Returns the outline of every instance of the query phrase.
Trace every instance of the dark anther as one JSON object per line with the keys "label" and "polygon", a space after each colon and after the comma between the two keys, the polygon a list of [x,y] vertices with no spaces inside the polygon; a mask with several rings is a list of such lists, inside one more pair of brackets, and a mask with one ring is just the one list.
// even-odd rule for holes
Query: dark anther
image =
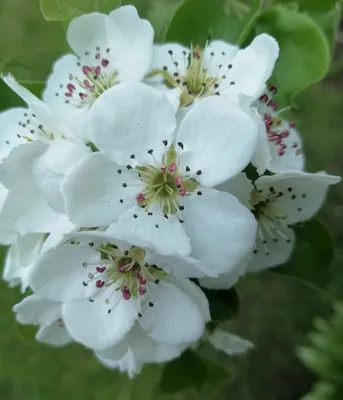
{"label": "dark anther", "polygon": [[179,80],[178,78],[176,81],[177,84],[180,84],[181,82],[180,78]]}
{"label": "dark anther", "polygon": [[125,183],[124,182],[122,186],[125,188],[127,187],[127,184]]}
{"label": "dark anther", "polygon": [[186,172],[189,172],[190,170],[190,169],[187,165],[186,167]]}
{"label": "dark anther", "polygon": [[135,159],[135,155],[133,154],[131,154],[130,157],[131,159]]}
{"label": "dark anther", "polygon": [[174,62],[174,64],[177,68],[178,64],[179,66],[178,62]]}
{"label": "dark anther", "polygon": [[306,194],[304,194],[303,193],[302,198],[306,198]]}
{"label": "dark anther", "polygon": [[108,311],[108,314],[110,314],[112,310],[110,308]]}
{"label": "dark anther", "polygon": [[262,243],[265,244],[268,242],[265,240],[263,240]]}
{"label": "dark anther", "polygon": [[292,188],[290,187],[286,190],[289,192],[293,191],[292,190]]}
{"label": "dark anther", "polygon": [[168,70],[168,67],[167,66],[163,66],[163,70],[166,71]]}
{"label": "dark anther", "polygon": [[155,305],[151,302],[148,303],[150,307],[153,307]]}
{"label": "dark anther", "polygon": [[229,64],[228,67],[228,69],[232,69],[232,64]]}
{"label": "dark anther", "polygon": [[118,169],[117,173],[120,174],[122,173],[122,170],[120,169]]}
{"label": "dark anther", "polygon": [[269,188],[270,192],[274,192],[274,188],[272,187]]}
{"label": "dark anther", "polygon": [[142,315],[139,311],[138,316],[140,319],[142,316]]}
{"label": "dark anther", "polygon": [[259,251],[256,249],[252,252],[255,254]]}
{"label": "dark anther", "polygon": [[292,195],[291,199],[292,197],[292,199],[296,199],[296,195]]}
{"label": "dark anther", "polygon": [[201,196],[203,194],[201,193],[203,192],[199,191],[196,193]]}
{"label": "dark anther", "polygon": [[202,171],[200,170],[199,169],[196,173],[198,176],[202,174]]}
{"label": "dark anther", "polygon": [[125,167],[129,170],[131,170],[133,168],[129,165],[128,165]]}
{"label": "dark anther", "polygon": [[87,284],[84,280],[82,283],[84,287],[85,285],[85,287],[88,286],[88,282]]}
{"label": "dark anther", "polygon": [[110,48],[107,48],[106,51],[108,54],[110,52]]}
{"label": "dark anther", "polygon": [[173,51],[171,50],[169,50],[168,53],[169,55],[173,55]]}
{"label": "dark anther", "polygon": [[273,238],[273,242],[277,243],[279,241],[275,238]]}
{"label": "dark anther", "polygon": [[124,202],[123,199],[118,200],[121,202],[119,203],[123,203]]}
{"label": "dark anther", "polygon": [[182,210],[180,211],[184,210],[184,206],[180,205],[179,208],[179,210]]}
{"label": "dark anther", "polygon": [[89,299],[89,300],[92,304],[94,301],[94,299],[90,298]]}
{"label": "dark anther", "polygon": [[159,279],[157,279],[153,282],[156,284],[159,284],[160,280],[159,282]]}
{"label": "dark anther", "polygon": [[210,55],[211,56],[213,57],[214,56],[214,52],[211,52]]}
{"label": "dark anther", "polygon": [[164,218],[169,219],[168,215],[166,214],[164,214]]}
{"label": "dark anther", "polygon": [[172,75],[175,77],[178,77],[179,74],[176,72]]}
{"label": "dark anther", "polygon": [[168,145],[168,141],[167,140],[163,140],[163,143],[166,147]]}
{"label": "dark anther", "polygon": [[129,251],[127,250],[126,249],[123,253],[125,254],[123,255],[128,255]]}
{"label": "dark anther", "polygon": [[216,90],[219,86],[219,84],[215,83],[214,86],[214,87]]}
{"label": "dark anther", "polygon": [[299,207],[297,210],[299,211],[297,212],[301,212],[302,210],[303,209]]}
{"label": "dark anther", "polygon": [[235,85],[235,83],[236,82],[232,81],[231,80],[230,85]]}
{"label": "dark anther", "polygon": [[159,228],[159,225],[157,224],[154,225],[156,226],[154,227]]}
{"label": "dark anther", "polygon": [[279,192],[278,195],[280,197],[284,194],[281,192]]}
{"label": "dark anther", "polygon": [[90,242],[89,245],[90,247],[94,247],[94,242]]}
{"label": "dark anther", "polygon": [[179,147],[183,150],[184,146],[182,142],[179,142],[177,143]]}
{"label": "dark anther", "polygon": [[184,223],[184,220],[180,219],[179,220],[180,223]]}
{"label": "dark anther", "polygon": [[148,154],[152,155],[153,153],[153,149],[149,149],[151,150],[148,150]]}
{"label": "dark anther", "polygon": [[154,214],[152,212],[148,212],[147,214],[148,216],[152,216]]}
{"label": "dark anther", "polygon": [[136,219],[138,217],[137,214],[134,214],[133,217],[134,218]]}

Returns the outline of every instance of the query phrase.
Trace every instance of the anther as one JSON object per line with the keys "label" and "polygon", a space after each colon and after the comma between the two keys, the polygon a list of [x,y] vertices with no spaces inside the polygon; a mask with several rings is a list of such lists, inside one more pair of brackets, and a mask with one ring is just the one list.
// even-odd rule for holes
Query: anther
{"label": "anther", "polygon": [[185,168],[186,172],[190,172],[190,170],[189,166],[186,166],[186,170]]}
{"label": "anther", "polygon": [[133,214],[133,218],[136,218],[134,219],[138,218],[137,214]]}
{"label": "anther", "polygon": [[183,150],[184,148],[184,146],[182,142],[179,142],[177,143],[179,147]]}
{"label": "anther", "polygon": [[117,171],[118,174],[121,174],[122,172],[121,168],[120,170],[119,168]]}
{"label": "anther", "polygon": [[94,242],[90,242],[89,245],[90,247],[94,247]]}
{"label": "anther", "polygon": [[168,145],[168,141],[167,140],[163,140],[163,143],[166,147]]}
{"label": "anther", "polygon": [[125,183],[124,182],[122,186],[125,188],[127,187],[127,184]]}
{"label": "anther", "polygon": [[133,154],[131,154],[130,157],[131,159],[135,159],[135,155]]}
{"label": "anther", "polygon": [[196,173],[198,176],[202,174],[202,171],[200,170],[199,169]]}
{"label": "anther", "polygon": [[151,150],[148,150],[148,154],[152,155],[153,153],[153,149],[149,149]]}
{"label": "anther", "polygon": [[125,167],[129,170],[131,170],[133,168],[129,165],[128,165]]}
{"label": "anther", "polygon": [[201,193],[203,192],[199,191],[196,193],[200,196],[203,194]]}
{"label": "anther", "polygon": [[123,199],[118,200],[121,202],[119,203],[123,203],[124,202]]}
{"label": "anther", "polygon": [[153,307],[154,306],[153,302],[150,302],[148,303],[150,307]]}

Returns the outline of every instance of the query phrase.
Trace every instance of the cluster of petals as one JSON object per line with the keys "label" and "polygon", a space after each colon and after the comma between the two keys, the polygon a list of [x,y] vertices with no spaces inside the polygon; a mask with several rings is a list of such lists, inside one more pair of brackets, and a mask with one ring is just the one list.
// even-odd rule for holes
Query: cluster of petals
{"label": "cluster of petals", "polygon": [[[154,32],[149,22],[140,18],[133,6],[124,6],[108,14],[93,13],[76,18],[68,25],[67,40],[74,53],[62,56],[54,65],[40,100],[8,75],[2,79],[27,103],[26,107],[14,108],[0,114],[0,243],[9,246],[2,277],[12,286],[20,285],[23,293],[29,286],[33,293],[14,307],[19,323],[39,325],[36,340],[56,346],[63,346],[75,341],[93,350],[98,360],[109,368],[117,368],[134,377],[146,363],[163,363],[179,356],[186,349],[205,341],[231,355],[243,353],[253,344],[219,329],[210,329],[210,304],[201,288],[230,289],[244,273],[278,266],[289,259],[296,241],[292,226],[313,217],[323,204],[329,186],[341,179],[322,172],[314,174],[304,172],[305,162],[301,137],[294,124],[284,119],[273,98],[277,89],[269,83],[279,52],[277,41],[266,34],[259,35],[244,50],[219,40],[208,42],[205,47],[185,47],[175,43],[153,44]],[[244,171],[251,164],[260,176],[254,181],[249,180]]]}

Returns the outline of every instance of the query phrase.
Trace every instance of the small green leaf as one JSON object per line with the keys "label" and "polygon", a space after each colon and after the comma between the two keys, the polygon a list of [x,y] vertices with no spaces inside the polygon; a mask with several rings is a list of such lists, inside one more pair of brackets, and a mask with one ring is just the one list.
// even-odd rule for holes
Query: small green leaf
{"label": "small green leaf", "polygon": [[280,48],[280,55],[277,61],[271,81],[277,85],[279,89],[279,94],[284,97],[287,103],[291,97],[324,77],[328,70],[330,62],[330,48],[323,32],[313,20],[307,15],[281,7],[275,7],[261,15],[255,27],[257,33],[268,33],[274,37],[278,41]]}
{"label": "small green leaf", "polygon": [[121,0],[40,0],[41,8],[44,18],[48,21],[67,21],[77,16],[88,13],[93,12],[97,12],[108,13],[121,5]]}
{"label": "small green leaf", "polygon": [[230,374],[228,370],[215,362],[209,360],[202,357],[190,350],[186,350],[180,357],[168,363],[163,372],[160,383],[160,388],[163,393],[174,393],[186,390],[194,389],[198,390],[208,385],[212,386],[230,378]]}
{"label": "small green leaf", "polygon": [[217,290],[202,288],[209,302],[210,306],[210,312],[212,320],[217,321],[225,321],[233,318],[237,315],[239,308],[239,298],[237,293],[234,288],[227,290]]}
{"label": "small green leaf", "polygon": [[293,254],[290,260],[285,264],[279,267],[275,268],[275,272],[295,277],[308,282],[320,288],[324,289],[329,282],[330,271],[329,268],[333,258],[333,247],[331,235],[322,223],[317,220],[313,220],[302,224],[296,225],[294,229],[296,236],[296,246]]}
{"label": "small green leaf", "polygon": [[23,325],[18,323],[17,325],[16,323],[16,332],[20,340],[26,344],[28,344],[32,345],[36,344],[35,337],[36,333],[38,329],[37,326],[29,325]]}
{"label": "small green leaf", "polygon": [[[209,37],[213,39],[221,39],[231,43],[241,43],[249,33],[253,26],[261,7],[261,0],[250,0],[244,3],[246,7],[240,8],[241,12],[238,16],[233,13],[236,8],[228,8],[229,2],[232,4],[232,0],[219,1],[211,0],[187,0],[177,10],[168,28],[166,35],[166,41],[176,41],[188,46],[191,41],[196,45],[204,46]],[[242,1],[235,0],[236,5]]]}

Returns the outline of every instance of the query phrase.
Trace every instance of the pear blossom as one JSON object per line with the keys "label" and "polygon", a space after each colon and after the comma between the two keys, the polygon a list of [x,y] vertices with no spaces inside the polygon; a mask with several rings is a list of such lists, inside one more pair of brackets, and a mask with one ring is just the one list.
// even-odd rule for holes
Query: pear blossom
{"label": "pear blossom", "polygon": [[53,301],[62,302],[62,317],[68,331],[73,339],[97,351],[104,350],[120,343],[137,322],[148,336],[155,341],[171,345],[195,342],[204,332],[205,324],[210,318],[207,299],[198,286],[184,277],[185,270],[191,274],[194,267],[191,259],[183,258],[163,257],[147,249],[135,246],[107,235],[102,232],[84,232],[72,234],[72,239],[40,255],[32,269],[29,278],[31,288],[37,295]]}
{"label": "pear blossom", "polygon": [[181,106],[186,106],[201,98],[214,95],[222,95],[232,97],[243,95],[249,96],[254,102],[261,94],[265,87],[265,83],[271,76],[279,51],[278,45],[274,38],[266,34],[261,34],[255,38],[247,48],[240,50],[237,46],[221,41],[209,41],[203,50],[200,46],[188,48],[176,43],[168,43],[154,46],[154,57],[152,67],[154,73],[161,73],[167,83],[173,87],[180,97]]}
{"label": "pear blossom", "polygon": [[95,145],[100,151],[87,156],[68,171],[61,187],[70,220],[77,225],[89,227],[110,225],[108,232],[114,231],[118,238],[129,241],[133,239],[141,246],[152,246],[154,250],[164,255],[178,254],[191,256],[208,266],[208,275],[228,271],[242,259],[252,248],[255,236],[256,222],[251,213],[232,196],[227,193],[216,191],[213,187],[242,170],[250,160],[254,149],[257,128],[249,116],[235,105],[228,109],[224,100],[217,97],[205,99],[197,104],[189,111],[178,129],[173,109],[163,93],[143,84],[122,83],[104,93],[94,104],[89,114],[89,132]]}
{"label": "pear blossom", "polygon": [[67,31],[67,40],[76,55],[70,54],[62,56],[55,64],[52,74],[48,79],[43,99],[54,106],[61,116],[80,136],[85,138],[85,124],[87,112],[97,98],[109,88],[123,81],[141,81],[149,70],[152,60],[154,31],[150,23],[146,20],[140,19],[135,8],[131,6],[123,6],[113,11],[108,15],[97,13],[86,14],[72,20]]}
{"label": "pear blossom", "polygon": [[35,294],[33,294],[25,298],[19,303],[14,306],[13,309],[16,314],[17,321],[22,324],[26,324],[39,325],[39,329],[36,334],[35,338],[39,341],[54,346],[59,347],[64,346],[72,342],[72,340],[68,332],[65,327],[61,314],[61,303],[42,298]]}
{"label": "pear blossom", "polygon": [[268,159],[265,153],[260,155],[266,160],[266,169],[276,173],[281,172],[285,172],[289,170],[304,170],[304,159],[301,136],[295,127],[294,122],[289,122],[283,119],[280,115],[285,110],[278,110],[278,107],[272,96],[277,92],[277,88],[270,84],[267,89],[252,106],[255,108],[262,118],[264,123],[260,127],[262,136],[267,138],[270,155],[270,159]]}
{"label": "pear blossom", "polygon": [[[291,225],[311,219],[321,207],[325,199],[329,186],[340,182],[340,177],[320,172],[314,174],[300,171],[290,171],[270,176],[263,176],[259,178],[252,184],[243,172],[219,187],[236,195],[244,205],[249,206],[258,223],[256,242],[251,263],[247,269],[251,271],[258,271],[285,263],[289,258],[294,248],[296,238]],[[218,277],[217,288],[220,288],[221,277]],[[228,278],[224,274],[223,286]]]}
{"label": "pear blossom", "polygon": [[76,141],[70,129],[54,115],[45,103],[41,101],[16,82],[13,77],[8,76],[3,79],[20,95],[25,99],[29,101],[28,108],[16,108],[3,112],[0,116],[0,122],[4,122],[1,149],[2,162],[0,166],[0,180],[8,191],[0,213],[0,224],[6,227],[11,226],[22,235],[29,233],[52,231],[64,212],[64,201],[60,192],[60,183],[66,171],[82,157],[92,151],[84,143]]}

